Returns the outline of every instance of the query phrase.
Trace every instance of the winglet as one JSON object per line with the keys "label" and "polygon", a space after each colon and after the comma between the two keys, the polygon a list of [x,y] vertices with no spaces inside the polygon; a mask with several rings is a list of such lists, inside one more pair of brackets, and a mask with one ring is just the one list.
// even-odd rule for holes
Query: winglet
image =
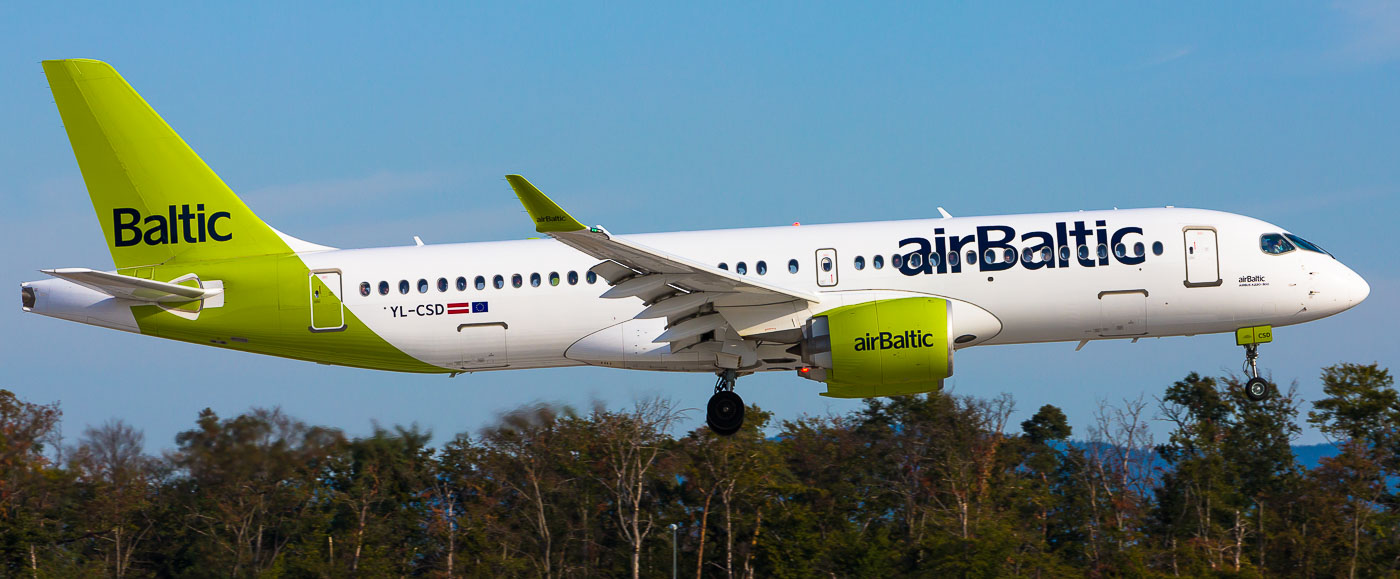
{"label": "winglet", "polygon": [[582,230],[586,228],[583,224],[570,215],[520,175],[506,175],[507,180],[514,190],[517,196],[536,225],[536,230],[541,233],[562,233]]}

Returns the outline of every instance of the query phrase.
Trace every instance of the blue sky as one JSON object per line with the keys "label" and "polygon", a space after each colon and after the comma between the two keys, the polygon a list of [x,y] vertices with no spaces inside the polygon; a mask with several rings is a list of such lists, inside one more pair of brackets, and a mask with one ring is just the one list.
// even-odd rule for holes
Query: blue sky
{"label": "blue sky", "polygon": [[[0,16],[0,210],[0,274],[11,289],[49,267],[112,265],[38,61],[50,58],[95,58],[111,62],[265,221],[299,238],[344,247],[524,238],[534,233],[502,175],[521,172],[580,217],[620,233],[935,216],[940,205],[957,215],[1176,205],[1234,211],[1276,223],[1323,245],[1372,283],[1370,300],[1341,316],[1276,331],[1277,342],[1261,349],[1262,362],[1282,384],[1297,381],[1303,399],[1320,398],[1319,369],[1342,360],[1397,366],[1400,282],[1392,231],[1400,196],[1400,5],[1386,2],[887,5],[762,2],[457,5],[239,3],[236,7],[188,7],[186,3],[8,6]],[[499,412],[537,401],[629,406],[633,398],[661,393],[699,410],[710,393],[712,377],[584,368],[441,377],[380,373],[238,354],[22,314],[17,300],[0,312],[0,385],[34,402],[61,401],[70,443],[84,427],[118,416],[145,429],[151,450],[166,449],[206,405],[225,415],[274,404],[307,421],[365,434],[372,424],[418,423],[445,437],[486,426]],[[961,394],[1014,394],[1020,421],[1048,402],[1062,406],[1083,436],[1097,401],[1155,395],[1191,370],[1214,374],[1238,369],[1243,354],[1228,335],[1140,341],[975,348],[959,352],[953,389]],[[824,399],[814,383],[777,373],[742,379],[740,394],[786,418],[856,409],[860,403]],[[1308,430],[1301,443],[1323,440]]]}

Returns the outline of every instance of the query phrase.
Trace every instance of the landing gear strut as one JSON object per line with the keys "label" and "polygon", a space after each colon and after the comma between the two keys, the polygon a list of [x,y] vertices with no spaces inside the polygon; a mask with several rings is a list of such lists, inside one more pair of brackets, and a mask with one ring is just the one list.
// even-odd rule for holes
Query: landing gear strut
{"label": "landing gear strut", "polygon": [[715,393],[708,402],[706,419],[709,427],[716,435],[727,436],[734,434],[741,428],[744,417],[744,404],[740,396],[733,391],[737,378],[737,371],[733,369],[725,369],[720,374],[715,386]]}
{"label": "landing gear strut", "polygon": [[1258,402],[1268,399],[1271,393],[1269,382],[1259,376],[1257,365],[1258,351],[1257,353],[1258,344],[1244,344],[1246,353],[1245,372],[1250,378],[1245,385],[1245,395],[1252,401]]}

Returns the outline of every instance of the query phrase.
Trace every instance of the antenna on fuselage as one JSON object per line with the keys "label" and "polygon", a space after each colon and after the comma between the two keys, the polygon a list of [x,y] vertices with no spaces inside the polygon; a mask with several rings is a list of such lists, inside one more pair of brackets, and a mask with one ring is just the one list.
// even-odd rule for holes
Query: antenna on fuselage
{"label": "antenna on fuselage", "polygon": [[944,219],[952,218],[953,216],[944,209],[944,208],[940,206],[936,208]]}

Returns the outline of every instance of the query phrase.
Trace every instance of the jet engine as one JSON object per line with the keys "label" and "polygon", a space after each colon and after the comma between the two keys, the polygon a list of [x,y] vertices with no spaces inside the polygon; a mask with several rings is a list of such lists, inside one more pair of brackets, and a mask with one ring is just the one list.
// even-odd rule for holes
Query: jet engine
{"label": "jet engine", "polygon": [[799,347],[800,354],[807,367],[798,373],[805,378],[827,383],[826,397],[853,398],[914,394],[940,390],[944,379],[952,375],[953,343],[952,306],[948,300],[929,297],[912,297],[887,300],[878,300],[836,308],[813,316],[803,328],[803,340]]}

